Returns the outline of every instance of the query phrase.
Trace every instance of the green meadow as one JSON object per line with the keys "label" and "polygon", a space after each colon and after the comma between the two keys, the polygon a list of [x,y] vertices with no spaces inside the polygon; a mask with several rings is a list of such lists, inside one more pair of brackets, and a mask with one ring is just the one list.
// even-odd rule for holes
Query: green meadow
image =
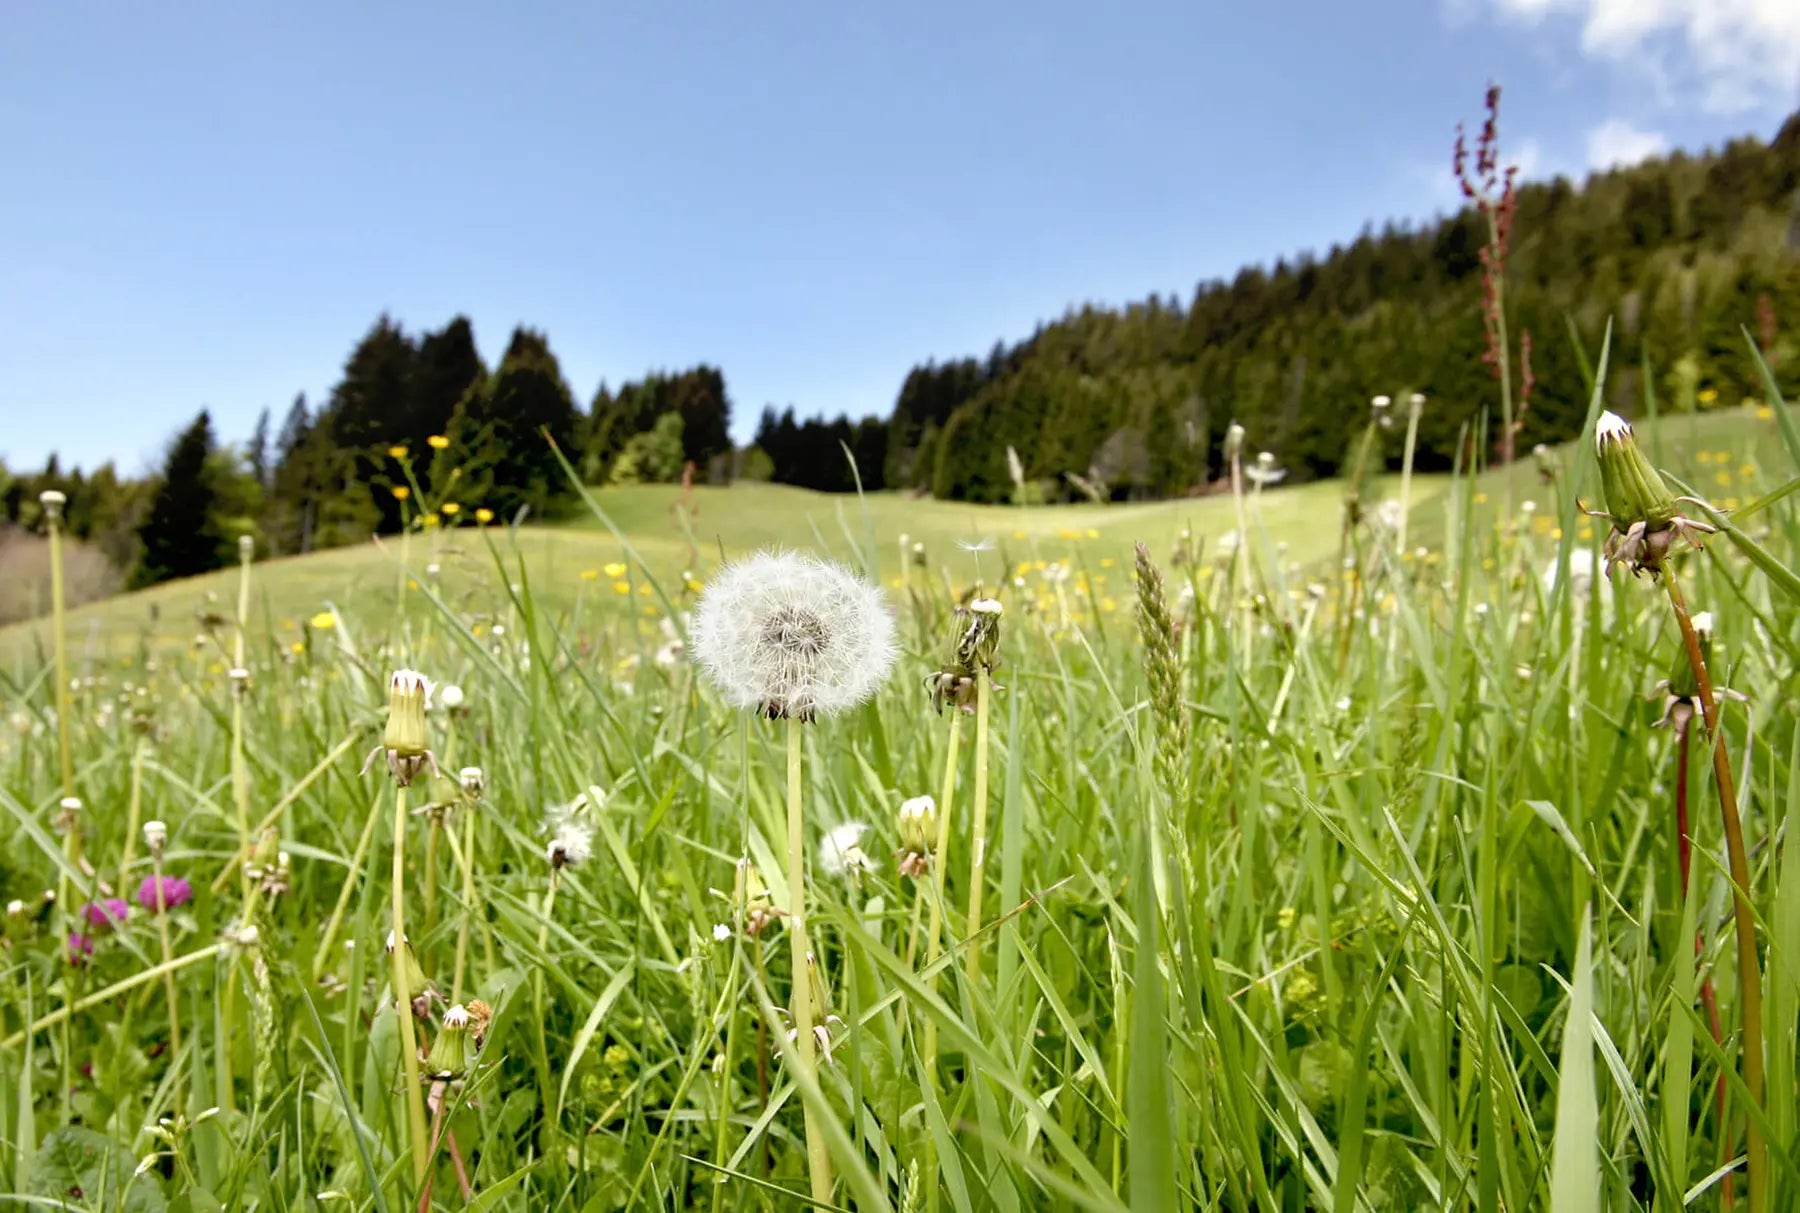
{"label": "green meadow", "polygon": [[[567,520],[518,528],[442,518],[373,543],[182,580],[0,631],[0,895],[0,1204],[78,1210],[956,1210],[1786,1209],[1800,1201],[1800,853],[1782,846],[1800,767],[1794,715],[1800,434],[1782,405],[1640,422],[1637,446],[1704,502],[1679,508],[1720,531],[1668,556],[1665,577],[1600,574],[1607,531],[1591,438],[1501,471],[1414,475],[1401,537],[1395,475],[1371,485],[1349,518],[1340,481],[1158,503],[1014,508],[761,486],[595,490]],[[802,723],[733,709],[694,660],[692,614],[729,561],[766,548],[823,554],[878,585],[894,617],[899,655],[868,703]],[[1710,621],[1708,726],[1670,587]],[[414,669],[436,682],[419,737],[390,680]],[[968,604],[982,596],[1004,607],[978,661]],[[934,797],[928,830],[901,804]],[[795,931],[813,960],[797,981]]]}

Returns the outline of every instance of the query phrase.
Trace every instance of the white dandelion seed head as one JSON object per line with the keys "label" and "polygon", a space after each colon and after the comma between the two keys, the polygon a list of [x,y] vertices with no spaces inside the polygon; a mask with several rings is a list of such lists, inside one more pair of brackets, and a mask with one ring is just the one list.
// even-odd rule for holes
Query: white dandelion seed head
{"label": "white dandelion seed head", "polygon": [[956,544],[961,550],[968,553],[981,553],[993,550],[994,546],[993,540],[988,538],[971,540],[957,539]]}
{"label": "white dandelion seed head", "polygon": [[1604,411],[1596,426],[1595,437],[1597,451],[1603,451],[1609,442],[1621,442],[1631,437],[1633,432],[1631,425],[1622,417],[1611,410]]}
{"label": "white dandelion seed head", "polygon": [[969,609],[972,614],[998,616],[1003,613],[1003,605],[996,599],[983,597],[972,600],[969,604]]}
{"label": "white dandelion seed head", "polygon": [[821,841],[818,854],[819,867],[829,876],[835,878],[872,871],[875,864],[861,847],[861,840],[871,827],[864,823],[851,821],[838,826],[827,833]]}
{"label": "white dandelion seed head", "polygon": [[1373,518],[1377,526],[1385,530],[1398,533],[1404,517],[1404,511],[1398,499],[1388,498],[1380,502],[1373,512]]}
{"label": "white dandelion seed head", "polygon": [[1385,394],[1380,394],[1372,398],[1371,404],[1374,409],[1379,410],[1388,408],[1392,404],[1391,397]]}
{"label": "white dandelion seed head", "polygon": [[594,826],[573,815],[563,818],[557,822],[546,850],[547,857],[554,866],[570,866],[582,864],[591,856]]}
{"label": "white dandelion seed head", "polygon": [[1702,611],[1691,615],[1691,623],[1694,630],[1698,633],[1706,634],[1712,632],[1714,625],[1714,618],[1711,611]]}
{"label": "white dandelion seed head", "polygon": [[465,696],[463,690],[457,684],[447,684],[441,688],[438,698],[438,706],[448,710],[454,710],[460,708],[465,703]]}
{"label": "white dandelion seed head", "polygon": [[848,569],[831,561],[794,553],[764,552],[726,566],[703,590],[694,614],[690,638],[692,656],[729,701],[736,707],[806,717],[839,713],[870,698],[886,678],[897,655],[894,621],[881,590]]}

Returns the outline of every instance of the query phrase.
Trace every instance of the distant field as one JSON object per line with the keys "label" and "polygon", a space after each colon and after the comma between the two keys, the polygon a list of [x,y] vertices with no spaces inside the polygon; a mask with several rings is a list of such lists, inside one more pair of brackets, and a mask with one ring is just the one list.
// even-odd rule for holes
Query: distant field
{"label": "distant field", "polygon": [[[1148,503],[1017,508],[909,498],[895,493],[837,496],[766,483],[693,489],[690,512],[681,510],[682,490],[672,485],[595,490],[595,500],[673,597],[678,595],[684,570],[771,545],[852,555],[871,550],[882,581],[898,582],[901,536],[924,544],[926,565],[932,576],[992,584],[1020,561],[1064,559],[1088,564],[1104,590],[1109,575],[1100,561],[1124,561],[1139,538],[1166,556],[1185,527],[1209,551],[1237,525],[1229,495]],[[310,615],[332,607],[353,621],[389,611],[402,581],[430,580],[428,566],[439,566],[434,584],[463,610],[473,608],[469,595],[494,596],[494,555],[522,565],[535,593],[554,609],[613,610],[625,591],[653,605],[649,587],[607,575],[607,566],[624,559],[621,543],[579,505],[572,516],[556,524],[482,530],[466,527],[265,562],[254,569],[252,617],[258,627],[297,636]],[[111,651],[145,641],[160,644],[191,639],[204,612],[232,613],[237,577],[229,570],[118,597],[71,612],[71,637],[78,650]],[[1760,443],[1776,440],[1773,423],[1746,409],[1666,420],[1660,437],[1666,464],[1705,472],[1706,488],[1723,505],[1740,493],[1755,496],[1753,461]],[[1267,489],[1260,498],[1260,518],[1270,543],[1295,565],[1311,566],[1336,555],[1342,485],[1326,481]],[[1447,475],[1415,477],[1413,534],[1420,543],[1434,542],[1442,530],[1442,501]],[[0,630],[0,659],[17,660],[47,641],[42,621]],[[1515,500],[1550,498],[1528,455],[1513,470]],[[1505,479],[1490,472],[1482,486],[1496,496]],[[1397,475],[1382,484],[1387,497],[1399,492]],[[1111,589],[1130,590],[1121,568]]]}

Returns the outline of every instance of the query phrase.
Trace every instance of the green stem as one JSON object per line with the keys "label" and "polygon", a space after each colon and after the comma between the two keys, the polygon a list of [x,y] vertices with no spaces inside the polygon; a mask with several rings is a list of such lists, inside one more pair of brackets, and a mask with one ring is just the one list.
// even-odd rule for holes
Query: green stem
{"label": "green stem", "polygon": [[320,938],[313,965],[313,977],[316,982],[332,962],[334,946],[368,850],[371,844],[375,826],[379,818],[379,797],[372,804],[356,847],[350,860],[345,879],[332,913]]}
{"label": "green stem", "polygon": [[[181,1037],[179,1017],[179,1000],[172,967],[173,953],[164,889],[162,856],[159,849],[152,849],[152,862],[157,902],[157,918],[167,1009],[170,1025],[170,1055],[172,1067],[180,1064]],[[175,1111],[180,1114],[183,1102],[183,1085],[177,1082],[174,1086]]]}
{"label": "green stem", "polygon": [[12,1049],[22,1045],[27,1036],[64,1022],[72,1015],[98,1005],[187,966],[217,955],[225,945],[214,944],[183,956],[146,969],[40,1017],[26,1028],[0,1041],[0,1049]]}
{"label": "green stem", "polygon": [[[790,901],[788,923],[792,958],[791,1009],[799,1067],[814,1079],[817,1073],[809,947],[806,926],[805,855],[802,722],[791,714],[787,719],[787,881]],[[803,1115],[812,1198],[819,1204],[830,1204],[833,1185],[830,1157],[813,1108],[803,1103]]]}
{"label": "green stem", "polygon": [[457,856],[462,875],[462,903],[453,973],[451,1001],[453,1005],[461,1004],[474,899],[473,855],[474,851],[475,808],[474,804],[464,804],[463,809],[463,843]]}
{"label": "green stem", "polygon": [[1406,551],[1413,468],[1418,427],[1421,409],[1420,405],[1409,399],[1408,406],[1409,411],[1404,450],[1400,494],[1400,517],[1396,540],[1396,560]]}
{"label": "green stem", "polygon": [[[1701,704],[1711,748],[1733,890],[1742,1035],[1742,1070],[1748,1098],[1758,1110],[1764,1107],[1764,1062],[1762,997],[1754,912],[1750,898],[1751,874],[1724,731],[1721,727],[1714,689],[1682,591],[1670,566],[1662,565],[1663,578],[1699,689]],[[1757,1117],[1749,1116],[1746,1127],[1746,1163],[1749,1213],[1762,1213],[1767,1207],[1767,1153]]]}
{"label": "green stem", "polygon": [[410,990],[406,963],[408,947],[404,926],[405,839],[407,816],[407,787],[400,783],[396,788],[395,803],[391,914],[394,943],[392,954],[392,981],[398,1020],[405,1077],[403,1100],[405,1104],[413,1175],[415,1186],[422,1186],[426,1178],[428,1163],[428,1136],[412,1005],[414,991]]}
{"label": "green stem", "polygon": [[[981,929],[987,839],[989,724],[991,680],[985,667],[976,670],[976,736],[975,741],[971,855],[969,868],[970,882],[966,936],[972,940]],[[979,980],[981,968],[979,947],[970,944],[966,958],[967,972],[971,981]]]}
{"label": "green stem", "polygon": [[[254,850],[249,817],[249,776],[244,751],[244,707],[247,687],[233,679],[232,729],[230,763],[239,843],[241,883],[244,897],[248,899],[251,889],[248,858]],[[251,551],[249,544],[240,545],[240,581],[233,651],[233,669],[243,669],[245,660],[245,632],[249,604]]]}
{"label": "green stem", "polygon": [[62,563],[60,514],[50,516],[48,530],[51,569],[53,646],[56,676],[55,699],[57,718],[62,796],[67,799],[74,796],[72,749],[70,731],[71,704],[67,657],[65,583]]}

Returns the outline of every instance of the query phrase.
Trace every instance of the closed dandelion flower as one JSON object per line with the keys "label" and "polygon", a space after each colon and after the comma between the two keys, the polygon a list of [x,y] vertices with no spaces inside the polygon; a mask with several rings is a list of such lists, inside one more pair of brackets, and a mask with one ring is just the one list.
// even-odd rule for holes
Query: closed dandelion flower
{"label": "closed dandelion flower", "polygon": [[809,556],[767,551],[727,566],[703,590],[694,615],[691,638],[693,656],[732,705],[757,711],[772,719],[793,716],[803,720],[844,711],[868,699],[886,678],[897,654],[894,623],[880,590],[841,565]]}

